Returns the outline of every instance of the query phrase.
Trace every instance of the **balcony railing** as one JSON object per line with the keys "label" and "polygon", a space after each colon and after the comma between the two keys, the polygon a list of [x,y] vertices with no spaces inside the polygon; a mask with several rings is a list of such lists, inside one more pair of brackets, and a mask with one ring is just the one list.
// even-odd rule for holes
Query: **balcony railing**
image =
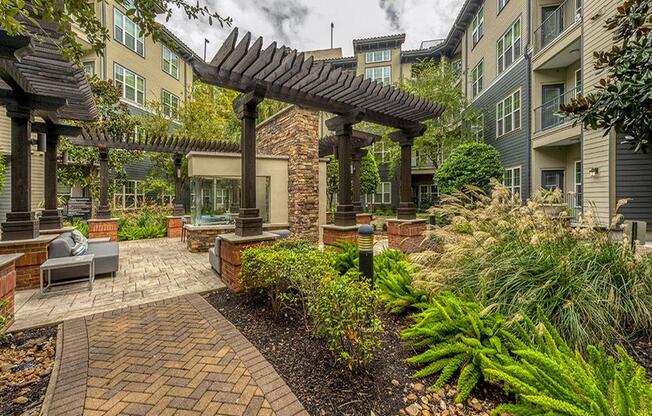
{"label": "balcony railing", "polygon": [[543,131],[560,125],[570,120],[559,112],[561,104],[569,104],[571,100],[576,98],[581,91],[581,88],[575,88],[553,99],[546,102],[534,110],[535,116],[535,132]]}
{"label": "balcony railing", "polygon": [[569,27],[582,18],[582,0],[566,0],[544,20],[538,28],[534,31],[535,43],[535,49],[535,54],[548,45]]}

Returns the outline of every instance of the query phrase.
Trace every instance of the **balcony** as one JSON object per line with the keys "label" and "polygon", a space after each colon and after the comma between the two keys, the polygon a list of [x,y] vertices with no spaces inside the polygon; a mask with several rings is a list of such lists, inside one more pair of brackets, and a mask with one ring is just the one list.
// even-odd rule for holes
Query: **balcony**
{"label": "balcony", "polygon": [[[579,58],[581,31],[582,9],[581,0],[567,0],[553,10],[554,6],[542,7],[541,16],[542,22],[540,26],[534,30],[534,48],[533,65],[535,70],[556,68],[566,66],[571,62]],[[552,9],[547,11],[544,9]]]}
{"label": "balcony", "polygon": [[561,104],[569,104],[571,100],[576,98],[581,92],[577,87],[555,98],[544,103],[535,109],[535,132],[545,131],[557,127],[571,120],[567,117],[563,116],[559,112]]}

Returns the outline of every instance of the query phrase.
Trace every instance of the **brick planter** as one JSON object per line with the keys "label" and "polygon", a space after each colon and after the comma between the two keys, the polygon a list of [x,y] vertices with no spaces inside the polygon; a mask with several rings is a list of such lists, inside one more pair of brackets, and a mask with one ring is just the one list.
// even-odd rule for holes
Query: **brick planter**
{"label": "brick planter", "polygon": [[356,215],[356,221],[357,225],[367,224],[371,224],[372,216],[371,214],[367,213],[359,213],[357,214]]}
{"label": "brick planter", "polygon": [[183,225],[183,217],[179,216],[166,216],[167,222],[167,238],[180,238],[182,233]]}
{"label": "brick planter", "polygon": [[[215,236],[234,233],[235,229],[235,225],[231,224],[227,225],[197,225],[185,224],[186,236],[186,243],[187,249],[191,252],[208,252],[209,248],[213,247],[215,243]],[[270,231],[287,229],[287,224],[263,224],[263,229],[266,231]]]}
{"label": "brick planter", "polygon": [[421,245],[425,237],[424,234],[426,230],[426,220],[419,219],[413,220],[388,219],[387,222],[387,231],[389,248],[400,250],[406,253],[418,252],[423,250]]}
{"label": "brick planter", "polygon": [[4,241],[0,242],[0,255],[22,253],[23,255],[15,261],[16,283],[16,290],[26,289],[30,289],[39,287],[39,273],[40,265],[47,260],[47,248],[51,241],[55,239],[59,235],[53,234],[48,235],[42,235],[36,238],[27,240],[22,240]]}
{"label": "brick planter", "polygon": [[322,239],[324,245],[333,245],[340,241],[346,241],[356,243],[358,234],[358,225],[350,226],[322,225],[323,235]]}
{"label": "brick planter", "polygon": [[92,219],[88,220],[89,230],[89,238],[104,238],[109,237],[113,242],[118,240],[118,218],[113,218],[111,219]]}
{"label": "brick planter", "polygon": [[5,324],[4,328],[0,327],[0,331],[9,327],[13,321],[13,317],[15,301],[16,279],[15,263],[22,255],[22,253],[16,253],[14,254],[10,254],[0,255],[0,315],[11,318]]}
{"label": "brick planter", "polygon": [[242,261],[241,256],[242,251],[248,248],[270,243],[276,240],[278,236],[274,234],[264,232],[262,236],[240,237],[231,233],[222,235],[220,246],[221,270],[221,279],[229,288],[235,292],[240,292],[241,288],[239,284],[239,278]]}

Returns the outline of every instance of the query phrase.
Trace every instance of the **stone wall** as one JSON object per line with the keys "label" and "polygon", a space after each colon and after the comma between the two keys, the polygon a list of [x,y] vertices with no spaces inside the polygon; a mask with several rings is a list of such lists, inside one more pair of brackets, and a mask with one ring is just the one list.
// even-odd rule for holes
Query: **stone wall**
{"label": "stone wall", "polygon": [[293,236],[316,242],[319,238],[319,131],[319,112],[294,106],[290,106],[261,123],[257,127],[257,153],[267,155],[288,156],[288,221],[289,229]]}

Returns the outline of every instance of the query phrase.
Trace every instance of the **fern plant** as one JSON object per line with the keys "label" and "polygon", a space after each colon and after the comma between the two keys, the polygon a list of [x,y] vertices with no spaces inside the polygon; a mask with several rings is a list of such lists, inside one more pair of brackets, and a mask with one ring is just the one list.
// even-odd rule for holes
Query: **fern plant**
{"label": "fern plant", "polygon": [[645,369],[639,365],[620,347],[616,345],[617,357],[607,353],[603,347],[586,346],[586,360],[578,351],[572,351],[547,321],[533,328],[531,346],[512,350],[515,360],[506,363],[487,356],[482,357],[484,374],[487,379],[502,382],[508,390],[517,394],[517,403],[498,406],[492,414],[531,415],[613,416],[644,415],[652,415],[652,386],[646,378]]}
{"label": "fern plant", "polygon": [[346,241],[339,241],[334,244],[333,249],[335,260],[335,269],[342,275],[346,274],[350,270],[358,270],[358,249],[356,244]]}
{"label": "fern plant", "polygon": [[374,275],[376,288],[379,290],[381,300],[385,305],[387,311],[396,314],[400,314],[410,311],[426,309],[430,304],[428,298],[428,294],[423,290],[413,287],[413,277],[416,267],[407,261],[403,253],[396,250],[386,250],[374,257]]}
{"label": "fern plant", "polygon": [[408,359],[408,362],[423,367],[413,375],[418,378],[439,374],[434,387],[439,388],[452,379],[455,374],[459,374],[457,385],[458,394],[456,398],[457,403],[464,401],[481,378],[484,363],[483,358],[491,357],[492,362],[507,363],[512,361],[507,347],[504,342],[503,331],[505,320],[502,316],[482,309],[477,303],[464,301],[449,293],[444,293],[433,297],[431,306],[416,316],[416,323],[402,332],[402,336],[408,339],[415,348],[426,350]]}

